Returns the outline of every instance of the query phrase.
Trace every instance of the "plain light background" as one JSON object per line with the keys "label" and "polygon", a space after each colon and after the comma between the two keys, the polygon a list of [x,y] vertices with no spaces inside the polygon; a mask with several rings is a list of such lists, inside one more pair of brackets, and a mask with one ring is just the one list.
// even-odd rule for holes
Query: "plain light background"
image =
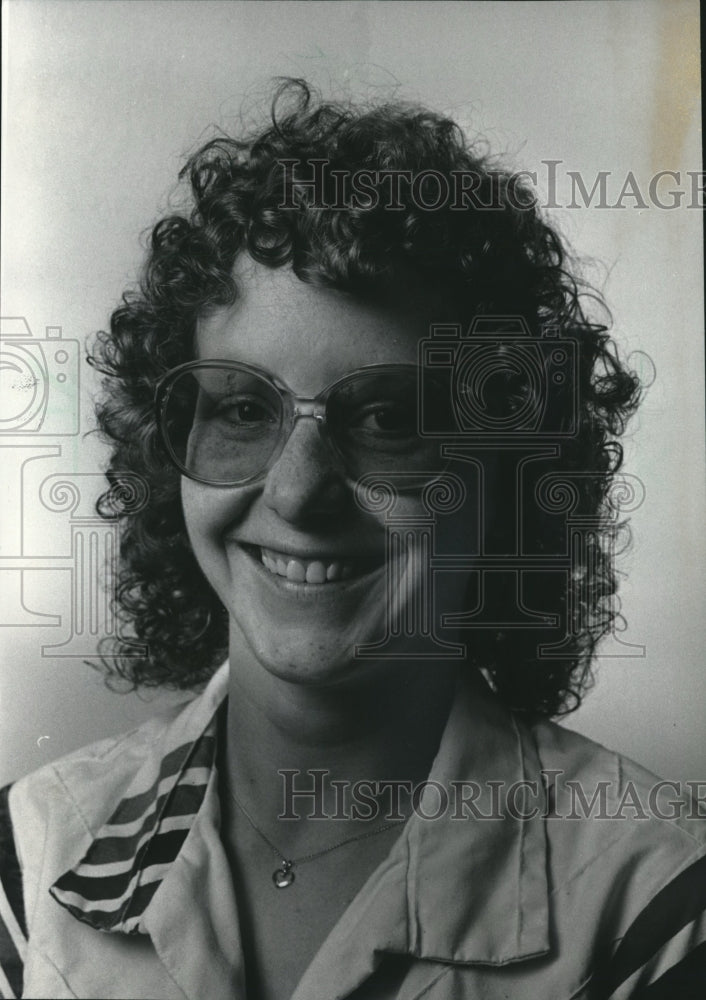
{"label": "plain light background", "polygon": [[[590,187],[598,171],[609,171],[609,201],[615,201],[629,170],[644,189],[657,170],[682,171],[680,189],[689,190],[685,171],[700,171],[698,4],[691,0],[561,3],[174,2],[170,0],[5,0],[4,10],[2,315],[25,316],[36,338],[50,325],[81,341],[106,322],[124,287],[134,279],[142,256],[139,235],[168,208],[179,166],[213,123],[227,128],[264,105],[272,76],[304,76],[329,96],[396,97],[422,101],[484,136],[509,165],[539,171],[538,188],[542,194],[543,160],[559,160],[559,194],[568,202],[567,170],[580,171]],[[552,214],[580,255],[595,262],[586,275],[602,288],[613,311],[615,335],[626,355],[638,349],[650,355],[658,375],[628,436],[626,470],[645,484],[646,500],[632,518],[633,545],[619,566],[628,576],[620,592],[628,627],[622,639],[646,646],[646,657],[601,660],[597,686],[568,724],[674,779],[706,779],[704,396],[701,212],[684,205],[672,211],[624,200],[625,209],[576,208]],[[66,639],[71,585],[68,570],[39,568],[25,574],[24,604],[36,614],[63,616],[54,627],[12,626],[17,577],[0,562],[6,614],[0,621],[0,784],[89,741],[130,728],[156,709],[160,698],[115,695],[82,661],[42,655],[42,645]],[[48,515],[32,491],[36,475],[17,488],[16,437],[1,437],[3,556],[16,555],[20,531],[26,556],[67,556],[69,541],[67,520]],[[93,474],[106,457],[94,436],[49,440],[62,452],[37,464],[43,473]],[[81,365],[82,427],[91,428],[91,374]]]}

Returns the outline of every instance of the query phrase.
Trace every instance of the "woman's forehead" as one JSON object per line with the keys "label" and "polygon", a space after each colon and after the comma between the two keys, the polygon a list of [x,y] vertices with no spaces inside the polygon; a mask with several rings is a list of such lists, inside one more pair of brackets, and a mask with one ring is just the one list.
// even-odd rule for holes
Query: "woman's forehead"
{"label": "woman's forehead", "polygon": [[287,380],[295,374],[298,379],[310,367],[318,385],[321,378],[332,378],[366,364],[390,362],[414,363],[417,359],[419,341],[428,335],[430,323],[447,321],[433,293],[400,295],[383,304],[367,302],[348,293],[307,283],[297,278],[290,268],[268,268],[248,258],[237,263],[234,272],[238,297],[233,304],[216,310],[199,320],[196,340],[197,356],[227,358],[244,361],[269,369]]}

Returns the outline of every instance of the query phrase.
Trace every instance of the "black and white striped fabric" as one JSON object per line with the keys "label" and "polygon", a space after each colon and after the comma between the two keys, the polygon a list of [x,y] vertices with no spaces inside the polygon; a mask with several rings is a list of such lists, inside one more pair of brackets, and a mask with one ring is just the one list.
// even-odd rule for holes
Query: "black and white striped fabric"
{"label": "black and white striped fabric", "polygon": [[639,914],[622,938],[609,963],[594,977],[589,997],[601,1000],[614,996],[618,990],[628,988],[631,980],[643,983],[627,994],[633,1000],[706,1000],[706,857],[701,857],[666,885]]}
{"label": "black and white striped fabric", "polygon": [[9,1000],[13,1000],[22,996],[23,969],[27,943],[27,934],[22,894],[22,883],[20,867],[16,853],[8,806],[9,786],[0,791],[0,996]]}
{"label": "black and white striped fabric", "polygon": [[215,734],[211,729],[195,742],[182,745],[169,753],[162,759],[157,776],[150,787],[122,800],[79,864],[60,878],[50,890],[55,899],[78,919],[100,930],[119,930],[126,933],[144,933],[140,923],[142,915],[168,870],[180,851],[202,802],[213,766],[216,746]]}
{"label": "black and white striped fabric", "polygon": [[[143,913],[181,849],[201,805],[214,764],[216,744],[215,721],[196,742],[186,743],[167,754],[161,761],[157,777],[149,787],[121,801],[80,863],[61,877],[50,890],[55,899],[78,919],[100,930],[145,933],[140,923]],[[0,791],[0,999],[13,1000],[22,996],[22,974],[27,942],[20,867],[15,848],[8,803],[9,786]]]}
{"label": "black and white striped fabric", "polygon": [[[53,884],[51,895],[78,920],[98,930],[134,935],[147,934],[142,921],[147,907],[179,854],[200,810],[215,769],[218,715],[190,742],[184,729],[160,754],[147,760],[124,796],[101,826],[82,859]],[[683,864],[682,870],[662,887],[626,928],[610,912],[610,899],[605,899],[607,923],[616,942],[605,965],[594,971],[593,979],[574,1000],[706,1000],[706,856],[701,856]],[[22,878],[14,842],[8,803],[8,789],[0,790],[0,998],[16,1000],[22,996],[22,970],[28,943],[22,896]]]}

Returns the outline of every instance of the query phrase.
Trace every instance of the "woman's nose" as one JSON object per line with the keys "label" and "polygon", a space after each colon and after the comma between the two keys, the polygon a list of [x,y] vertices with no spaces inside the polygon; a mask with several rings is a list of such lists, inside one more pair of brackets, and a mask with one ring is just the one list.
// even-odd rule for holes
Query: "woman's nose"
{"label": "woman's nose", "polygon": [[295,524],[340,512],[346,501],[348,491],[341,471],[338,467],[334,456],[323,439],[314,420],[306,418],[297,420],[281,454],[266,476],[263,494],[264,502],[285,520]]}

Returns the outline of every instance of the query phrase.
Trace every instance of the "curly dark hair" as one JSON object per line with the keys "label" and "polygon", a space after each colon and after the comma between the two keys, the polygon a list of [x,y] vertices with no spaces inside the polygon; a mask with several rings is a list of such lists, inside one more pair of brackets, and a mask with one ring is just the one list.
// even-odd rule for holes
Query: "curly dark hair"
{"label": "curly dark hair", "polygon": [[[238,139],[222,135],[206,143],[188,162],[179,176],[190,181],[191,208],[156,223],[139,288],[126,293],[111,318],[110,331],[98,333],[88,360],[106,376],[98,416],[100,428],[114,446],[107,474],[111,487],[97,503],[102,516],[121,519],[121,540],[117,603],[123,638],[112,639],[103,661],[109,672],[140,686],[199,687],[227,655],[227,616],[197,563],[188,542],[180,500],[180,478],[161,448],[153,406],[156,383],[168,370],[191,358],[196,322],[207,310],[233,303],[238,293],[231,273],[237,256],[244,253],[270,268],[289,266],[299,279],[369,298],[392,295],[402,279],[450,296],[464,323],[474,316],[522,316],[535,338],[549,325],[578,343],[578,384],[569,387],[580,403],[577,433],[561,440],[543,473],[560,473],[573,484],[573,512],[594,526],[572,573],[530,572],[523,594],[524,605],[557,614],[567,637],[556,656],[537,655],[542,641],[557,642],[557,630],[494,627],[473,632],[472,657],[507,705],[533,716],[559,715],[577,707],[590,681],[594,647],[616,619],[614,551],[620,525],[609,495],[623,456],[618,439],[639,398],[639,380],[621,364],[605,324],[589,320],[584,303],[602,298],[581,281],[558,232],[542,217],[531,191],[508,172],[496,169],[482,142],[470,143],[452,120],[424,108],[403,103],[363,104],[322,102],[302,80],[286,80],[276,88],[268,126]],[[525,551],[557,554],[566,549],[566,516],[552,515],[546,507],[538,515],[522,514]],[[337,205],[336,172],[374,171],[376,195]],[[432,172],[415,196],[401,183],[399,207],[391,211],[383,172]],[[115,498],[128,471],[147,482],[150,502],[136,509],[116,509]],[[428,207],[444,180],[451,181],[459,172],[473,178],[473,197]],[[317,160],[327,164],[319,192],[306,183]],[[516,605],[518,596],[499,587],[488,600]],[[135,655],[135,643],[145,644],[148,655]]]}

